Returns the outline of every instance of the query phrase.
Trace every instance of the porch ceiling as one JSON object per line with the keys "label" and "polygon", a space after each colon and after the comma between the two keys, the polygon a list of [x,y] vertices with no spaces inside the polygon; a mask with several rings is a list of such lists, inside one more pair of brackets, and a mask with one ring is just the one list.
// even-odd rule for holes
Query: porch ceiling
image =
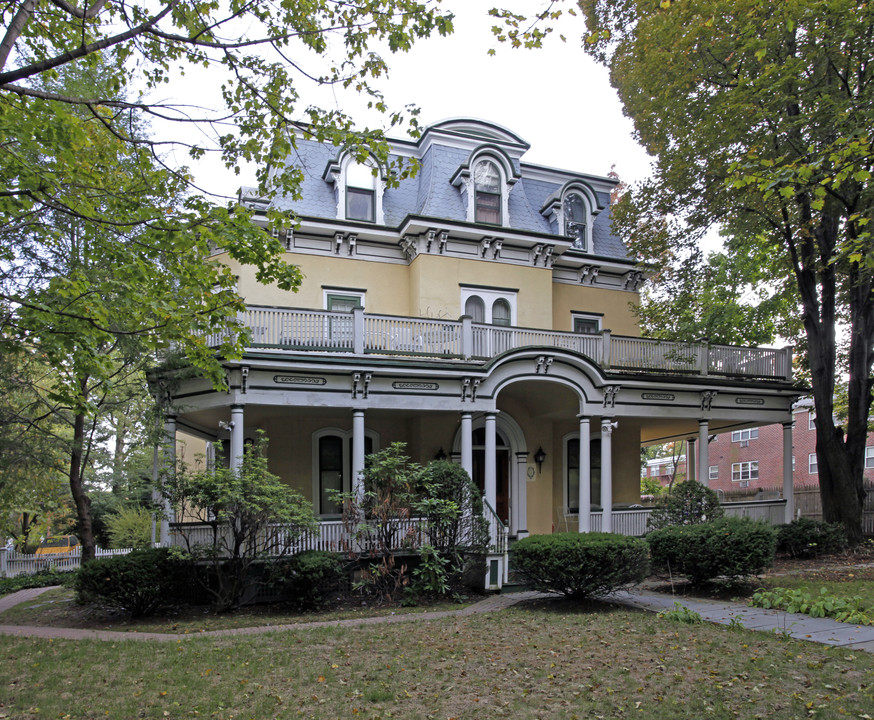
{"label": "porch ceiling", "polygon": [[512,405],[519,404],[525,407],[531,418],[538,420],[558,420],[576,417],[580,411],[579,400],[575,392],[562,384],[541,380],[536,381],[522,381],[514,383],[500,390],[497,399],[497,404],[499,411],[503,405]]}

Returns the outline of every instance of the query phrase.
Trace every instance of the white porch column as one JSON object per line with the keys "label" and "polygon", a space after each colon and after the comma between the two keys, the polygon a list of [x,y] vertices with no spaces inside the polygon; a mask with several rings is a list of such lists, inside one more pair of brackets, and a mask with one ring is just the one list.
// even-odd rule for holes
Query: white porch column
{"label": "white porch column", "polygon": [[578,532],[583,533],[591,532],[591,469],[590,446],[590,418],[579,415],[579,422],[579,503]]}
{"label": "white porch column", "polygon": [[[164,426],[163,470],[166,476],[176,472],[176,414],[166,414]],[[163,512],[161,520],[159,542],[160,546],[165,547],[169,545],[169,523],[174,520],[172,507],[168,498],[162,498],[162,506]]]}
{"label": "white porch column", "polygon": [[783,423],[783,496],[786,502],[784,510],[784,522],[789,523],[793,521],[795,512],[794,495],[794,485],[792,456],[793,450],[793,424],[791,421]]}
{"label": "white porch column", "polygon": [[468,474],[472,479],[473,473],[472,427],[472,413],[466,412],[461,414],[461,466]]}
{"label": "white porch column", "polygon": [[229,468],[236,473],[241,469],[243,460],[244,452],[245,427],[244,424],[244,405],[235,404],[231,406],[230,456]]}
{"label": "white porch column", "polygon": [[365,421],[363,409],[354,409],[352,423],[353,428],[352,449],[352,490],[358,503],[362,503],[364,496],[364,486],[363,473],[365,465]]}
{"label": "white porch column", "polygon": [[612,532],[612,504],[613,500],[612,489],[612,432],[619,425],[611,418],[602,418],[601,425],[601,503],[603,508],[601,532]]}
{"label": "white porch column", "polygon": [[510,532],[518,538],[528,536],[527,525],[527,464],[528,452],[516,452],[516,486],[515,491],[511,496],[510,500],[513,511],[513,516],[515,520]]}
{"label": "white porch column", "polygon": [[698,456],[698,471],[697,475],[699,482],[706,486],[708,485],[709,475],[709,425],[706,419],[699,420]]}
{"label": "white porch column", "polygon": [[687,479],[693,481],[697,479],[696,466],[696,439],[690,437],[687,441],[687,460],[686,464],[687,472]]}
{"label": "white porch column", "polygon": [[493,510],[497,511],[496,504],[496,418],[497,412],[493,411],[485,413],[485,453],[484,469],[485,473],[484,486],[484,492],[485,498]]}

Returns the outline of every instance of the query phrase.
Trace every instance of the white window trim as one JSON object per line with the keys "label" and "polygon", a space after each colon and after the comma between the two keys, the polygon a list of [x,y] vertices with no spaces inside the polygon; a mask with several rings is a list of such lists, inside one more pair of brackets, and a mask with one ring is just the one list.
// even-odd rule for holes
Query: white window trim
{"label": "white window trim", "polygon": [[813,411],[808,411],[808,430],[812,431],[816,430],[815,420],[816,416]]}
{"label": "white window trim", "polygon": [[595,322],[597,328],[597,332],[601,332],[603,329],[603,316],[599,314],[571,311],[571,332],[575,332],[576,319],[578,319]]}
{"label": "white window trim", "polygon": [[715,480],[719,479],[719,465],[709,465],[708,468],[708,480]]}
{"label": "white window trim", "polygon": [[809,453],[808,462],[808,474],[813,475],[818,473],[818,461],[816,453]]}
{"label": "white window trim", "polygon": [[365,292],[358,290],[348,290],[338,287],[336,288],[322,288],[323,296],[322,307],[327,310],[329,296],[354,297],[358,299],[360,307],[365,308]]}
{"label": "white window trim", "polygon": [[759,476],[758,460],[756,460],[732,463],[732,482],[748,482],[752,480],[758,480]]}
{"label": "white window trim", "polygon": [[595,218],[600,210],[597,196],[591,188],[580,182],[573,181],[550,197],[541,212],[553,226],[557,235],[565,237],[565,216],[564,203],[568,195],[577,194],[582,197],[586,209],[585,226],[586,224],[585,249],[574,248],[575,251],[587,254],[593,253],[593,226]]}
{"label": "white window trim", "polygon": [[370,225],[384,225],[383,197],[387,184],[383,169],[375,159],[371,157],[366,160],[364,164],[377,168],[377,173],[374,179],[374,219],[372,223],[365,220],[346,218],[346,185],[347,171],[350,165],[359,165],[353,155],[347,153],[337,162],[332,162],[325,173],[324,179],[334,184],[335,197],[337,201],[336,213],[338,219],[347,219],[353,222],[361,222]]}
{"label": "white window trim", "polygon": [[865,454],[864,469],[870,469],[874,468],[874,446],[869,446],[865,448]]}
{"label": "white window trim", "polygon": [[[452,182],[460,190],[463,200],[466,204],[466,222],[476,223],[476,209],[474,171],[477,164],[482,161],[491,161],[497,168],[500,176],[501,196],[501,223],[492,227],[510,227],[509,208],[509,195],[516,181],[511,167],[506,166],[508,161],[499,154],[486,148],[470,157],[469,163],[462,172],[458,173]],[[484,225],[491,226],[490,224],[483,223]]]}
{"label": "white window trim", "polygon": [[493,288],[481,288],[473,286],[465,286],[461,288],[461,308],[463,312],[470,297],[477,296],[483,300],[484,306],[484,324],[492,325],[492,309],[496,300],[501,299],[506,300],[510,306],[510,326],[513,327],[517,326],[517,301],[518,291],[497,289]]}
{"label": "white window trim", "polygon": [[753,439],[758,439],[758,428],[749,428],[741,430],[732,431],[731,436],[731,442],[747,442]]}

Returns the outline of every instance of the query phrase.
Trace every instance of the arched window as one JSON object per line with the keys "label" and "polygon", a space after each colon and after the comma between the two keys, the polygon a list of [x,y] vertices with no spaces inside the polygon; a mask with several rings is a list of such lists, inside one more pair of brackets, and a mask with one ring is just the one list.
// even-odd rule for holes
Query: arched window
{"label": "arched window", "polygon": [[479,323],[485,322],[485,305],[483,299],[476,295],[471,295],[465,303],[465,314],[471,316],[472,322]]}
{"label": "arched window", "polygon": [[581,194],[572,191],[565,196],[563,205],[564,223],[564,235],[573,239],[573,248],[588,251],[588,230],[587,225],[588,213],[586,204]]}
{"label": "arched window", "polygon": [[347,219],[375,222],[376,213],[376,177],[373,172],[373,168],[366,164],[359,164],[351,163],[346,169],[346,208],[345,213]]}
{"label": "arched window", "polygon": [[511,307],[509,302],[503,298],[499,298],[493,303],[492,310],[492,324],[502,326],[511,326]]}
{"label": "arched window", "polygon": [[474,171],[474,195],[475,209],[474,218],[476,222],[500,225],[502,223],[501,210],[502,205],[501,188],[502,180],[500,172],[496,164],[489,160],[481,160],[476,165]]}

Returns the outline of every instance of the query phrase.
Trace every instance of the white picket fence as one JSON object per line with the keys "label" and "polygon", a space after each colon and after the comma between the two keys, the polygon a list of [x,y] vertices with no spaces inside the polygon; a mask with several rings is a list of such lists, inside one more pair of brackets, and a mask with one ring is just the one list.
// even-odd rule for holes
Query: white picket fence
{"label": "white picket fence", "polygon": [[[14,577],[20,575],[33,574],[43,570],[52,569],[63,572],[75,570],[81,566],[81,546],[69,553],[46,555],[42,555],[19,553],[6,547],[0,547],[0,577]],[[106,549],[96,548],[96,557],[101,558],[129,554],[133,548],[115,549]]]}

